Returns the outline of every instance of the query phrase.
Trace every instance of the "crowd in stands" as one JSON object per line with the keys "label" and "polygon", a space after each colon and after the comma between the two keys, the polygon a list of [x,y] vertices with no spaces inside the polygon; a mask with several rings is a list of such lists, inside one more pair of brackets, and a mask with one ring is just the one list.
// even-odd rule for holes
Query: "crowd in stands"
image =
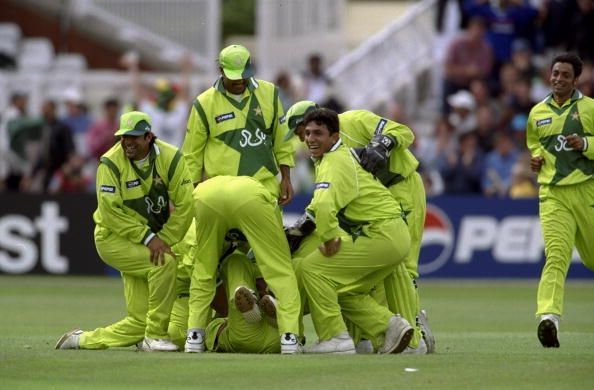
{"label": "crowd in stands", "polygon": [[[441,108],[430,135],[418,135],[411,149],[420,161],[428,196],[447,194],[521,198],[538,196],[535,178],[530,171],[525,139],[526,119],[532,106],[547,96],[551,57],[560,52],[576,51],[586,63],[578,87],[587,97],[594,95],[594,39],[594,0],[549,1],[505,0],[459,0],[459,31],[446,43],[441,94],[437,99]],[[27,107],[27,95],[17,92],[12,95],[8,107],[0,113],[0,191],[49,192],[94,191],[94,171],[99,157],[116,141],[113,135],[119,124],[118,119],[123,110],[135,107],[152,114],[156,136],[178,146],[182,143],[192,97],[200,91],[188,91],[189,60],[183,58],[181,82],[176,86],[163,79],[149,88],[141,84],[137,58],[127,56],[121,64],[128,69],[135,98],[133,102],[122,102],[115,98],[106,99],[102,117],[93,119],[79,90],[67,89],[61,101],[45,100],[41,116],[30,116]],[[285,110],[298,100],[308,99],[340,112],[345,109],[324,72],[323,56],[313,53],[304,63],[306,70],[300,74],[280,72],[275,79]],[[307,193],[311,187],[311,165],[302,144],[297,143],[298,163],[293,175],[297,192]],[[404,118],[396,99],[377,114],[408,125],[415,131],[415,118]],[[437,25],[438,31],[444,24],[440,18]],[[439,1],[441,10],[448,0]]]}

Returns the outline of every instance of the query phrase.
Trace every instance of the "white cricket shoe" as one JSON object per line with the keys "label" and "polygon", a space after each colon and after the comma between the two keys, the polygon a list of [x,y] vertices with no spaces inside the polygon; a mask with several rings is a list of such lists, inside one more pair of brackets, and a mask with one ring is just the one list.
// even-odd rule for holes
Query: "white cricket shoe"
{"label": "white cricket shoe", "polygon": [[338,335],[328,340],[319,341],[314,345],[306,349],[306,353],[327,354],[355,354],[356,352],[355,346],[353,341],[348,332],[343,332]]}
{"label": "white cricket shoe", "polygon": [[264,295],[258,303],[260,310],[264,315],[265,320],[273,327],[278,328],[277,315],[277,302],[275,298],[269,295]]}
{"label": "white cricket shoe", "polygon": [[419,343],[417,348],[408,347],[401,353],[404,354],[419,355],[423,355],[428,353],[428,349],[425,341],[424,338],[420,338]]}
{"label": "white cricket shoe", "polygon": [[254,291],[244,286],[238,286],[234,293],[234,302],[237,309],[240,312],[247,323],[257,323],[261,321],[262,317],[260,309],[258,305],[258,299]]}
{"label": "white cricket shoe", "polygon": [[400,353],[408,346],[413,335],[414,330],[407,320],[403,319],[399,314],[390,318],[385,335],[384,344],[378,349],[378,354]]}
{"label": "white cricket shoe", "polygon": [[76,328],[62,335],[55,345],[55,349],[79,349],[79,337],[83,332],[80,328]]}
{"label": "white cricket shoe", "polygon": [[296,335],[292,333],[286,333],[281,336],[280,342],[281,348],[281,354],[293,354],[302,353],[303,349]]}
{"label": "white cricket shoe", "polygon": [[373,345],[371,341],[366,339],[362,339],[356,344],[355,348],[357,354],[372,354],[374,353],[374,349]]}
{"label": "white cricket shoe", "polygon": [[429,326],[428,321],[428,316],[426,310],[422,309],[419,314],[418,317],[419,324],[423,335],[424,342],[425,340],[427,350],[427,354],[434,353],[435,351],[435,339],[433,334]]}
{"label": "white cricket shoe", "polygon": [[560,320],[560,316],[556,314],[545,314],[541,316],[539,325],[538,326],[537,335],[543,347],[547,348],[551,347],[555,348],[559,348],[560,344],[558,340],[559,324]]}
{"label": "white cricket shoe", "polygon": [[205,334],[203,330],[195,329],[189,329],[188,333],[184,348],[184,352],[189,353],[201,353],[205,352],[205,343],[204,339]]}
{"label": "white cricket shoe", "polygon": [[156,339],[145,337],[141,344],[141,345],[138,349],[145,352],[174,352],[179,350],[178,346],[174,344],[171,340],[167,339]]}

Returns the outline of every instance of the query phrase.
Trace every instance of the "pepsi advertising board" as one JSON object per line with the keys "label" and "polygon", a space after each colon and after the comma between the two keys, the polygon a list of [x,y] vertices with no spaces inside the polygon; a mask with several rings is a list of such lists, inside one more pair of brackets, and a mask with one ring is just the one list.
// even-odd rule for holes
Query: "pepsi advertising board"
{"label": "pepsi advertising board", "polygon": [[[419,263],[419,272],[423,278],[539,278],[544,262],[544,247],[540,229],[537,200],[504,200],[457,196],[453,197],[437,197],[428,199],[425,227]],[[61,275],[68,274],[105,275],[110,269],[99,259],[94,246],[92,214],[96,207],[95,194],[60,195],[52,196],[2,193],[0,197],[0,274],[20,274],[37,273]],[[310,198],[306,196],[298,196],[284,210],[285,223],[290,223],[301,215]],[[575,251],[568,275],[571,278],[585,278],[594,279],[594,272],[587,269],[581,262]]]}
{"label": "pepsi advertising board", "polygon": [[[419,262],[419,274],[425,278],[539,278],[544,264],[544,247],[538,215],[538,200],[489,199],[481,197],[452,196],[428,198],[425,226]],[[594,271],[588,270],[582,263],[575,250],[568,275],[569,278],[594,278]],[[296,215],[286,215],[291,219],[300,214],[309,201],[308,197],[297,197],[285,211]]]}

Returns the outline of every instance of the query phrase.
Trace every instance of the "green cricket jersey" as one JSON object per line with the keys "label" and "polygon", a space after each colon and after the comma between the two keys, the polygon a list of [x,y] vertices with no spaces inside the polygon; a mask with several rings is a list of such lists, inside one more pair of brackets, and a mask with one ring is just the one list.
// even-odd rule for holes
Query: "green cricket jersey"
{"label": "green cricket jersey", "polygon": [[[527,121],[527,145],[533,157],[539,156],[544,158],[544,163],[538,175],[538,183],[546,185],[569,185],[578,183],[591,179],[594,172],[594,123],[594,100],[585,96],[578,90],[574,90],[571,98],[560,107],[550,95],[532,108]],[[585,137],[586,151],[576,151],[566,144],[565,136],[575,134]]]}
{"label": "green cricket jersey", "polygon": [[[239,101],[226,91],[221,77],[213,86],[196,98],[189,117],[186,136],[183,146],[183,151],[194,184],[201,181],[203,169],[207,178],[223,175],[232,176],[251,176],[262,182],[276,177],[279,165],[294,166],[294,151],[292,143],[283,141],[288,131],[284,118],[284,111],[275,85],[269,82],[250,78],[247,87]],[[279,192],[276,187],[273,193]]]}
{"label": "green cricket jersey", "polygon": [[340,132],[341,138],[345,145],[352,148],[365,147],[375,135],[382,134],[391,136],[397,142],[394,148],[391,152],[386,172],[378,172],[377,177],[387,186],[392,185],[399,176],[404,178],[415,172],[419,164],[418,160],[414,156],[408,148],[414,140],[414,135],[411,129],[405,125],[386,119],[366,110],[352,110],[339,114]]}
{"label": "green cricket jersey", "polygon": [[376,221],[400,217],[401,209],[391,194],[373,175],[362,168],[350,149],[339,141],[332,149],[315,162],[315,181],[313,197],[311,203],[307,206],[306,211],[315,221],[317,231],[323,242],[339,236],[340,232],[339,227],[354,236],[361,233],[362,227]]}
{"label": "green cricket jersey", "polygon": [[[173,245],[181,240],[189,227],[193,216],[192,182],[183,157],[176,147],[157,139],[151,148],[145,165],[140,168],[134,162],[127,158],[120,142],[115,145],[101,157],[97,173],[97,195],[98,207],[93,216],[95,223],[132,242],[147,244],[156,233],[167,245]],[[175,209],[170,212],[171,204]]]}

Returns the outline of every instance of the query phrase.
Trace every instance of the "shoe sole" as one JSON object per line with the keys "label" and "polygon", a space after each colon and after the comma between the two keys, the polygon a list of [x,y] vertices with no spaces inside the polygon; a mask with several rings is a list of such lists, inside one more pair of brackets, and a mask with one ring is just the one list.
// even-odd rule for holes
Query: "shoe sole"
{"label": "shoe sole", "polygon": [[548,348],[552,347],[555,348],[559,348],[560,344],[557,337],[557,330],[553,321],[546,319],[539,323],[537,332],[538,338],[541,343],[543,347]]}
{"label": "shoe sole", "polygon": [[274,302],[270,296],[266,295],[259,300],[258,304],[261,312],[264,314],[267,321],[272,327],[278,328],[277,315],[277,311]]}
{"label": "shoe sole", "polygon": [[410,343],[414,334],[414,329],[410,326],[409,329],[407,329],[402,333],[399,341],[393,349],[387,353],[397,354],[400,353],[406,349]]}
{"label": "shoe sole", "polygon": [[427,348],[427,354],[435,353],[435,339],[429,327],[428,322],[428,318],[427,314],[425,310],[421,310],[420,315],[418,316],[421,327],[422,332]]}
{"label": "shoe sole", "polygon": [[60,349],[61,345],[70,337],[75,333],[81,330],[78,328],[76,328],[66,333],[60,337],[55,346],[55,347],[56,350]]}
{"label": "shoe sole", "polygon": [[189,349],[186,347],[184,347],[184,353],[203,353],[206,351],[202,350],[195,350]]}
{"label": "shoe sole", "polygon": [[405,327],[396,340],[395,344],[389,348],[385,350],[380,349],[377,354],[396,354],[400,353],[406,349],[410,343],[414,334],[414,330],[410,325]]}
{"label": "shoe sole", "polygon": [[235,305],[238,310],[243,316],[247,323],[256,323],[262,320],[262,316],[257,301],[252,293],[247,287],[239,286],[235,292],[234,297]]}

